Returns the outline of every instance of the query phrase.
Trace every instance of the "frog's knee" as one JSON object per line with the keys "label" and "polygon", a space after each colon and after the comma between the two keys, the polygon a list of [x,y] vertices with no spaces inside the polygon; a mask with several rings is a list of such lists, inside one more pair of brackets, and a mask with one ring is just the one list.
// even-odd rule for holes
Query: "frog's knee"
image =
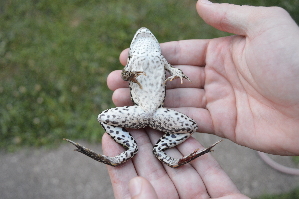
{"label": "frog's knee", "polygon": [[113,108],[104,111],[98,115],[98,120],[100,123],[104,123],[109,125],[118,126],[124,127],[125,121],[128,119],[122,114],[120,114],[119,108]]}
{"label": "frog's knee", "polygon": [[108,110],[106,110],[99,114],[97,119],[98,119],[99,122],[103,122],[107,123],[111,121],[112,115],[107,112],[109,112],[109,108]]}

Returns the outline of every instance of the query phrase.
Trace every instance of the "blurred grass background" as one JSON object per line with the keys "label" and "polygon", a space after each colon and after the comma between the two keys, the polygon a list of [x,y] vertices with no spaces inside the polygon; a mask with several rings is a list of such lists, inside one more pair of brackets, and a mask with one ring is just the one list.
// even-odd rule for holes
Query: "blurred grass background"
{"label": "blurred grass background", "polygon": [[[199,18],[195,9],[195,1],[187,0],[183,1],[165,0],[123,1],[118,0],[100,1],[67,0],[63,1],[55,0],[5,0],[0,2],[0,105],[0,149],[7,151],[13,151],[24,146],[53,146],[61,142],[63,137],[74,139],[82,139],[97,143],[101,138],[103,130],[97,121],[97,115],[104,110],[113,106],[111,99],[112,92],[107,89],[106,78],[111,71],[122,68],[118,58],[121,51],[128,47],[134,34],[138,28],[144,26],[150,29],[156,36],[160,42],[175,40],[201,38],[213,38],[229,35],[207,25]],[[296,21],[299,22],[299,0],[289,1],[267,0],[235,0],[217,1],[213,2],[224,2],[242,5],[271,6],[281,6],[288,10]]]}
{"label": "blurred grass background", "polygon": [[[25,146],[39,146],[52,147],[62,142],[63,137],[74,139],[83,139],[92,142],[100,142],[103,130],[97,121],[97,115],[106,109],[114,106],[111,99],[112,92],[108,90],[106,83],[107,76],[111,71],[122,68],[118,58],[121,51],[129,46],[132,38],[137,29],[144,26],[150,29],[161,43],[173,40],[201,38],[212,38],[224,36],[229,34],[216,30],[205,23],[198,17],[195,7],[195,1],[153,0],[133,1],[111,0],[107,1],[95,0],[50,0],[5,0],[0,2],[0,105],[0,149],[4,151],[14,151]],[[270,6],[279,6],[285,8],[298,23],[299,19],[299,0],[288,1],[268,0],[230,0],[222,1],[213,0],[213,2],[223,2],[241,5]]]}

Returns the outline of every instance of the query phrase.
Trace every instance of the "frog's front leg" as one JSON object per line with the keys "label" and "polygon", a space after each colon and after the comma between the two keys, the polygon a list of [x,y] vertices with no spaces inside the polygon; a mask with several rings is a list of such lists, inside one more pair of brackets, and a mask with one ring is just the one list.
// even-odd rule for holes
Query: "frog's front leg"
{"label": "frog's front leg", "polygon": [[180,69],[172,67],[172,65],[168,63],[166,59],[164,57],[163,63],[164,61],[164,68],[169,72],[171,76],[170,76],[165,80],[165,84],[168,81],[172,81],[173,79],[180,78],[181,82],[182,85],[183,82],[183,78],[189,80],[187,81],[192,81],[188,78],[189,77],[185,75]]}
{"label": "frog's front leg", "polygon": [[146,73],[144,71],[143,73],[143,68],[144,58],[134,57],[136,58],[130,58],[130,53],[129,51],[128,63],[124,68],[122,71],[121,76],[124,81],[130,81],[138,84],[141,90],[142,88],[143,90],[142,86],[137,79],[137,77],[141,75],[145,75],[146,77]]}
{"label": "frog's front leg", "polygon": [[113,166],[119,165],[125,162],[129,159],[133,157],[138,151],[137,143],[127,130],[124,128],[143,128],[147,123],[148,119],[144,118],[146,117],[142,109],[137,106],[131,106],[127,107],[120,107],[109,109],[103,112],[98,116],[98,120],[106,131],[115,141],[123,146],[127,150],[114,157],[110,157],[103,155],[99,154],[79,144],[67,139],[66,140],[78,148],[75,150],[86,155],[97,161]]}
{"label": "frog's front leg", "polygon": [[125,81],[130,81],[138,84],[141,90],[142,89],[144,88],[142,86],[137,79],[138,76],[141,75],[145,75],[146,77],[146,73],[142,71],[127,71],[123,69],[121,75],[122,79]]}
{"label": "frog's front leg", "polygon": [[167,133],[160,138],[154,147],[153,150],[154,155],[161,161],[171,167],[175,168],[188,163],[198,157],[207,153],[211,151],[214,146],[220,142],[217,142],[211,146],[201,151],[197,150],[188,155],[178,159],[173,158],[167,155],[164,151],[175,146],[182,143],[191,136],[193,132],[195,132],[198,128],[194,120],[183,114],[173,110],[164,108],[159,108],[153,118],[150,126],[155,129],[162,131]]}

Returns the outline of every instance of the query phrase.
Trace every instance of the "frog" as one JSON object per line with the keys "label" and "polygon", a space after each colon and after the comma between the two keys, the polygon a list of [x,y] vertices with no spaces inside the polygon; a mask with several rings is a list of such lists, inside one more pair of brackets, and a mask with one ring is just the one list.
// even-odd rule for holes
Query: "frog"
{"label": "frog", "polygon": [[[122,164],[136,155],[138,151],[137,143],[127,129],[141,129],[147,127],[163,132],[163,136],[157,141],[153,148],[153,153],[157,159],[172,168],[177,168],[190,162],[198,157],[210,152],[221,140],[217,142],[209,147],[202,150],[197,149],[188,155],[180,158],[174,158],[168,155],[165,151],[182,143],[188,139],[192,134],[198,130],[198,125],[194,120],[186,115],[175,110],[163,107],[166,94],[166,82],[179,78],[182,84],[184,79],[191,81],[181,70],[172,66],[165,58],[162,54],[159,42],[149,29],[142,27],[135,34],[129,48],[127,63],[121,73],[122,80],[129,82],[130,93],[133,106],[116,107],[108,109],[99,114],[97,119],[105,130],[116,142],[124,147],[125,151],[113,157],[99,154],[69,139],[64,139],[76,147],[75,151],[79,152],[90,157],[95,160],[111,166],[117,166]],[[166,71],[170,74],[166,79]]]}

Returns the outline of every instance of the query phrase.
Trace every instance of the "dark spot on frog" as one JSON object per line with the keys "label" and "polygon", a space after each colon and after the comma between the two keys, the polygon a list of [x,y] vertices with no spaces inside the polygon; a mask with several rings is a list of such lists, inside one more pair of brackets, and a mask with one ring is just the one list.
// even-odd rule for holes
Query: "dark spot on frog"
{"label": "dark spot on frog", "polygon": [[168,144],[167,143],[163,143],[163,144],[160,145],[162,146],[168,146]]}

